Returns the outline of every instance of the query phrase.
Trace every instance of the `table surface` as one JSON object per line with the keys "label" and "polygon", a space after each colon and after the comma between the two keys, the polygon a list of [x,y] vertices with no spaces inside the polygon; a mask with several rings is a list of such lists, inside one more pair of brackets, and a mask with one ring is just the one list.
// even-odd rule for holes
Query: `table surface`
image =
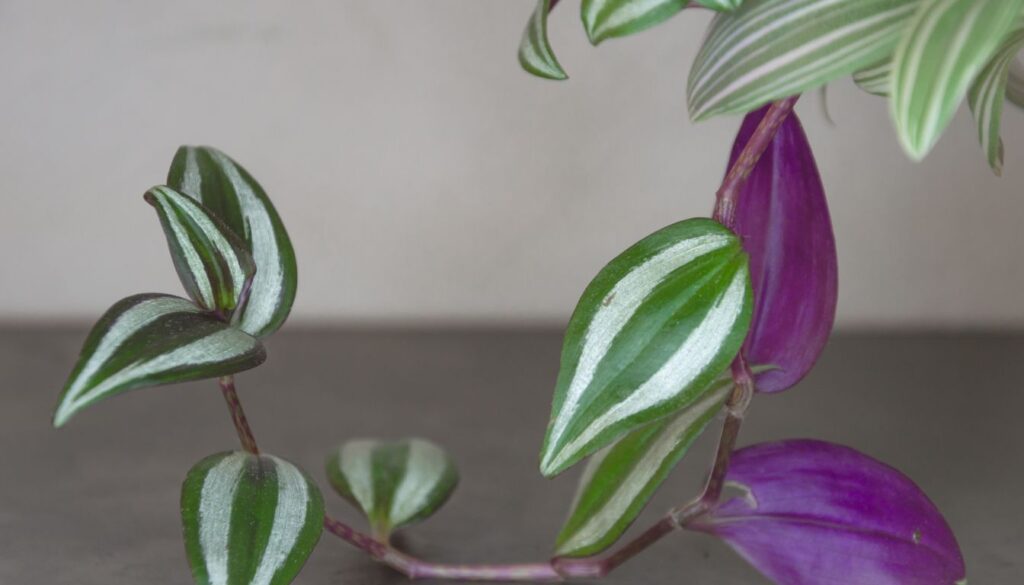
{"label": "table surface", "polygon": [[[560,334],[552,330],[332,330],[285,331],[268,342],[269,360],[257,370],[238,376],[239,391],[262,449],[300,463],[325,487],[322,460],[332,447],[349,438],[423,436],[447,447],[460,465],[462,482],[451,502],[434,517],[406,534],[403,545],[420,556],[442,561],[503,562],[544,560],[570,502],[576,471],[554,480],[541,479],[535,467],[558,363]],[[77,328],[8,328],[0,330],[0,464],[0,584],[191,584],[180,537],[178,503],[180,483],[189,466],[210,453],[236,448],[237,441],[215,383],[207,381],[127,393],[85,410],[59,432],[49,426],[51,410],[85,333]],[[814,437],[848,444],[899,468],[915,479],[944,511],[964,550],[971,584],[1024,583],[1024,424],[1024,397],[1017,368],[1024,359],[1024,334],[872,334],[836,336],[812,374],[797,388],[782,395],[756,398],[741,437],[741,444],[792,437]],[[757,584],[768,583],[721,543],[700,534],[680,533],[667,538],[608,577],[608,583]],[[373,585],[406,581],[326,533],[295,583]],[[634,525],[634,532],[697,491],[712,450],[715,433],[706,433]],[[342,500],[325,491],[329,512],[362,525]]]}

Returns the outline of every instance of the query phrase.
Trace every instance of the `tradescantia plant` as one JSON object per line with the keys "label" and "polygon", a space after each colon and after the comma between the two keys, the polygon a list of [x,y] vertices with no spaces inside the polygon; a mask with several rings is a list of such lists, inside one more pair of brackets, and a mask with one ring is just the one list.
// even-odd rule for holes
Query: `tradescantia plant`
{"label": "tradescantia plant", "polygon": [[[326,515],[318,485],[294,463],[259,450],[235,388],[233,374],[259,365],[266,356],[261,340],[281,327],[291,308],[297,284],[296,260],[288,234],[267,194],[243,167],[213,147],[180,147],[164,183],[145,192],[166,235],[172,261],[188,298],[156,293],[133,295],[114,304],[90,331],[55,409],[54,426],[63,426],[87,407],[123,391],[216,377],[241,442],[241,450],[215,453],[196,463],[183,480],[181,508],[185,549],[194,580],[201,585],[285,585],[293,580],[325,530],[411,578],[544,581],[602,577],[667,534],[684,529],[719,538],[778,585],[965,585],[966,569],[952,530],[926,495],[902,473],[850,448],[814,440],[796,439],[735,449],[742,422],[755,395],[792,389],[812,368],[831,333],[838,293],[836,246],[824,190],[808,140],[793,109],[799,95],[846,74],[871,93],[889,97],[899,140],[912,158],[925,156],[965,96],[976,117],[988,161],[997,172],[1002,168],[999,128],[1003,100],[1024,104],[1024,81],[1013,61],[1024,41],[1023,0],[581,0],[583,26],[594,43],[635,33],[692,7],[717,11],[689,78],[690,111],[697,120],[720,114],[745,114],[710,218],[691,218],[657,229],[610,261],[585,288],[566,329],[550,418],[539,457],[540,472],[548,477],[582,466],[578,490],[547,561],[508,565],[449,565],[416,558],[391,544],[394,532],[426,519],[449,499],[459,480],[455,464],[442,448],[424,439],[349,439],[327,454],[325,469],[331,487],[367,517],[368,534]],[[723,417],[718,446],[703,490],[631,540],[618,544],[653,494],[717,417]],[[540,0],[523,36],[519,57],[524,68],[541,77],[566,78],[547,38],[547,16],[559,0]]]}

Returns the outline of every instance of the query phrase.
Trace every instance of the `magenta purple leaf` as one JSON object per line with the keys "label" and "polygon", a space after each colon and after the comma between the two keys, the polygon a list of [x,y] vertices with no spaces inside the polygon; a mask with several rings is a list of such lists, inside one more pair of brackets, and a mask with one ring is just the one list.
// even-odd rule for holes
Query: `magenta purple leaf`
{"label": "magenta purple leaf", "polygon": [[779,585],[952,585],[966,583],[964,561],[954,536],[938,509],[910,479],[898,471],[850,448],[815,440],[792,440],[754,445],[735,452],[725,481],[739,492],[688,526],[721,538],[760,571]]}
{"label": "magenta purple leaf", "polygon": [[[750,268],[754,297],[753,319],[744,347],[746,358],[751,364],[775,366],[756,377],[757,391],[778,392],[793,386],[811,369],[824,347],[833,325],[838,293],[836,248],[824,190],[809,143],[794,112],[783,123],[773,141],[751,173],[738,198],[734,227],[750,257]],[[730,168],[766,113],[767,107],[746,115],[733,147]]]}

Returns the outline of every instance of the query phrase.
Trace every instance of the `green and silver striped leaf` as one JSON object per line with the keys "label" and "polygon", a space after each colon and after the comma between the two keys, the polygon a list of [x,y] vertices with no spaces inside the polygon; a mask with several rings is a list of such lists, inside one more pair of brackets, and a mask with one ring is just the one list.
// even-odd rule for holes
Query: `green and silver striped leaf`
{"label": "green and silver striped leaf", "polygon": [[1017,22],[1024,0],[922,0],[893,56],[891,111],[900,141],[906,153],[915,160],[920,160],[930,151],[952,118],[970,85],[998,49],[1005,36]]}
{"label": "green and silver striped leaf", "polygon": [[857,86],[864,91],[871,94],[882,97],[888,97],[891,92],[891,81],[892,61],[888,58],[874,65],[858,71],[853,74],[853,79]]}
{"label": "green and silver striped leaf", "polygon": [[183,146],[176,152],[168,176],[168,186],[197,199],[244,241],[257,269],[245,306],[233,313],[232,322],[248,333],[260,337],[267,336],[277,330],[287,317],[295,297],[297,282],[297,271],[295,255],[290,239],[272,203],[262,188],[248,172],[225,154],[211,147],[195,147]]}
{"label": "green and silver striped leaf", "polygon": [[707,8],[722,12],[730,12],[738,9],[743,2],[743,0],[697,0],[697,3]]}
{"label": "green and silver striped leaf", "polygon": [[553,9],[558,0],[539,0],[523,33],[518,53],[519,62],[523,69],[532,74],[543,78],[555,80],[563,80],[569,78],[559,63],[550,45],[547,33],[547,20],[549,12]]}
{"label": "green and silver striped leaf", "polygon": [[724,371],[737,353],[750,323],[751,305],[748,260],[736,236],[714,220],[699,218],[675,223],[639,241],[603,268],[586,289],[570,320],[565,337],[551,417],[541,454],[540,471],[546,476],[554,476],[629,431],[697,401],[717,375]]}
{"label": "green and silver striped leaf", "polygon": [[656,490],[721,408],[730,392],[731,382],[720,380],[698,401],[678,413],[651,423],[631,433],[595,454],[587,463],[568,519],[557,538],[556,554],[560,556],[590,556],[600,552],[618,540],[643,509]]}
{"label": "green and silver striped leaf", "polygon": [[687,0],[583,0],[581,7],[581,14],[585,30],[591,42],[595,45],[609,38],[622,37],[636,33],[661,23],[678,13],[688,4]]}
{"label": "green and silver striped leaf", "polygon": [[330,483],[338,493],[364,513],[370,522],[374,536],[385,542],[394,530],[424,520],[442,506],[454,490],[458,482],[457,468],[444,450],[430,442],[420,439],[408,439],[394,442],[385,442],[374,440],[354,440],[345,443],[327,458],[326,470]]}
{"label": "green and silver striped leaf", "polygon": [[255,455],[244,452],[231,452],[213,455],[202,460],[190,470],[182,487],[181,507],[186,553],[194,579],[200,585],[287,585],[296,577],[320,538],[324,517],[324,504],[319,490],[306,474],[289,462],[271,455]]}
{"label": "green and silver striped leaf", "polygon": [[1003,164],[1003,144],[1000,134],[1003,106],[1006,100],[1008,79],[1010,67],[1024,44],[1024,28],[1017,28],[1005,39],[1002,46],[978,76],[968,93],[968,103],[978,125],[979,139],[985,151],[987,160],[996,175],[1001,175]]}
{"label": "green and silver striped leaf", "polygon": [[227,315],[243,304],[257,268],[244,243],[220,220],[193,198],[166,186],[157,186],[146,192],[145,199],[156,209],[166,236],[175,268],[186,291],[201,307]]}
{"label": "green and silver striped leaf", "polygon": [[891,53],[919,0],[747,0],[735,12],[717,14],[691,70],[688,85],[688,100],[691,117],[699,121],[719,114],[749,112],[769,102],[807,91],[876,63]]}
{"label": "green and silver striped leaf", "polygon": [[53,425],[60,428],[73,414],[98,401],[121,392],[144,387],[228,375],[257,366],[265,360],[265,351],[258,339],[223,322],[185,299],[168,295],[151,293],[135,295],[119,301],[104,314],[89,333],[78,361],[68,379],[56,409]]}

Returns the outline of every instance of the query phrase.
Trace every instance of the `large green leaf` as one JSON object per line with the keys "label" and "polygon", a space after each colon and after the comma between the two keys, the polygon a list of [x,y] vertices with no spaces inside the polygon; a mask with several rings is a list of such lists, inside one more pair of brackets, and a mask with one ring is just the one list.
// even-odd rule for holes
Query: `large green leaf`
{"label": "large green leaf", "polygon": [[891,111],[901,144],[911,159],[920,160],[930,151],[955,113],[970,85],[998,49],[1006,34],[1017,22],[1024,0],[921,0],[893,56]]}
{"label": "large green leaf", "polygon": [[586,289],[569,323],[565,337],[552,411],[541,455],[541,471],[546,477],[555,475],[629,431],[698,400],[714,378],[726,368],[736,354],[750,324],[751,298],[747,259],[735,234],[710,219],[690,219],[667,227],[639,241],[603,268]]}
{"label": "large green leaf", "polygon": [[563,556],[591,556],[603,550],[615,542],[638,516],[653,494],[722,406],[730,391],[732,382],[719,380],[699,400],[675,414],[648,424],[600,451],[590,458],[581,478],[572,510],[556,541],[556,554]]}
{"label": "large green leaf", "polygon": [[257,269],[245,307],[233,314],[232,322],[248,333],[261,337],[271,334],[283,324],[292,306],[297,286],[297,271],[294,250],[283,224],[264,190],[247,171],[223,153],[213,148],[183,146],[176,152],[168,176],[168,185],[197,199],[245,242]]}
{"label": "large green leaf", "polygon": [[968,103],[978,125],[979,139],[986,153],[986,157],[992,169],[997,175],[1001,174],[1003,163],[1003,144],[1000,133],[1003,105],[1006,100],[1009,69],[1017,54],[1024,45],[1024,28],[1017,28],[1006,38],[998,51],[977,77],[968,93]]}
{"label": "large green leaf", "polygon": [[656,25],[670,18],[687,6],[687,0],[583,0],[581,7],[581,14],[585,30],[591,42],[596,45],[609,38],[628,36]]}
{"label": "large green leaf", "polygon": [[190,470],[182,487],[181,507],[186,553],[196,583],[203,585],[288,585],[299,572],[318,541],[323,528],[324,508],[321,493],[307,475],[291,463],[271,455],[255,455],[243,452],[215,454],[202,460]]}
{"label": "large green leaf", "polygon": [[688,85],[688,99],[691,116],[698,120],[725,113],[746,113],[766,103],[809,90],[879,61],[891,53],[919,0],[746,0],[737,11],[717,14],[691,70]]}
{"label": "large green leaf", "polygon": [[232,374],[259,365],[265,358],[265,352],[259,340],[204,312],[187,299],[161,294],[139,294],[119,301],[104,314],[88,335],[77,363],[68,379],[55,412],[53,423],[59,427],[80,410],[104,398],[129,390],[143,387]]}
{"label": "large green leaf", "polygon": [[563,80],[569,78],[556,58],[548,40],[547,29],[547,22],[548,14],[559,0],[539,0],[523,33],[518,53],[518,58],[521,66],[528,72],[539,77],[556,80]]}
{"label": "large green leaf", "polygon": [[173,262],[183,285],[191,297],[202,307],[228,315],[243,302],[257,269],[244,243],[220,220],[193,198],[166,186],[150,188],[144,198],[156,208],[169,245]]}
{"label": "large green leaf", "polygon": [[394,442],[384,442],[373,440],[354,440],[345,443],[329,456],[326,462],[327,476],[336,491],[366,515],[376,537],[386,541],[392,531],[427,518],[443,505],[458,484],[457,468],[444,450],[430,442],[418,438]]}

